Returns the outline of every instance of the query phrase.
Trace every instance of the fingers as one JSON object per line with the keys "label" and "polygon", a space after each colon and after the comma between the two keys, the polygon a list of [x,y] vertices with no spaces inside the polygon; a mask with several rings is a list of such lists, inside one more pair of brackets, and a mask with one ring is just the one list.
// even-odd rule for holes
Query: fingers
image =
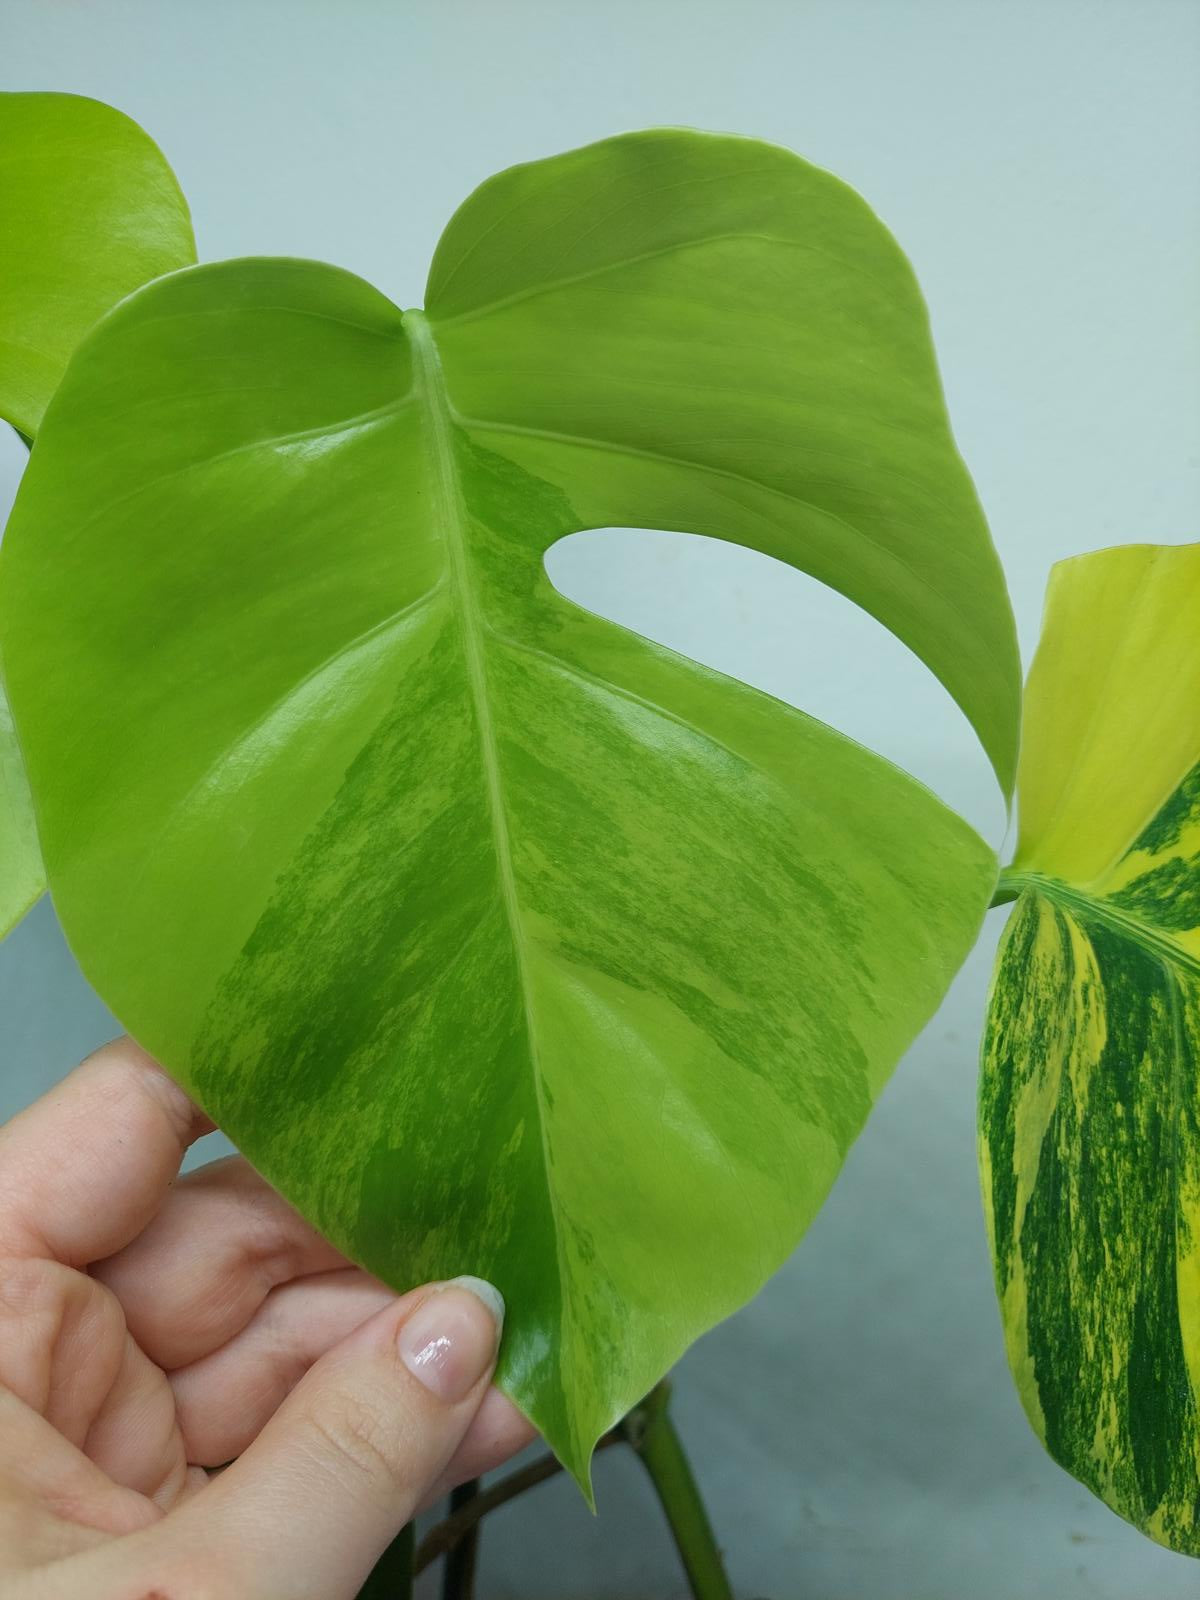
{"label": "fingers", "polygon": [[18,1259],[0,1261],[0,1383],[76,1446],[82,1447],[86,1434],[112,1384],[121,1361],[126,1334],[117,1303],[85,1275],[54,1262]]}
{"label": "fingers", "polygon": [[[275,1288],[251,1323],[222,1349],[170,1375],[188,1461],[214,1467],[243,1453],[312,1364],[368,1318],[396,1301],[390,1290],[356,1269],[344,1268]],[[453,1485],[496,1467],[532,1439],[535,1431],[505,1397],[490,1389],[431,1499],[448,1492]]]}
{"label": "fingers", "polygon": [[188,1462],[176,1416],[173,1393],[163,1372],[152,1364],[126,1333],[121,1361],[111,1386],[89,1428],[83,1446],[84,1453],[116,1483],[137,1491],[165,1510],[180,1498],[188,1481]]}
{"label": "fingers", "polygon": [[[381,1311],[313,1367],[245,1455],[170,1519],[163,1537],[147,1536],[154,1548],[164,1550],[164,1577],[171,1578],[171,1561],[208,1560],[201,1569],[218,1590],[257,1600],[286,1594],[293,1600],[351,1600],[383,1550],[443,1474],[482,1402],[495,1363],[499,1326],[489,1303],[501,1306],[495,1291],[470,1279],[443,1286],[417,1291]],[[212,1561],[234,1564],[213,1573]]]}
{"label": "fingers", "polygon": [[[241,1157],[215,1162],[180,1179],[170,1190],[156,1219],[125,1249],[92,1270],[120,1298],[130,1330],[155,1363],[169,1371],[188,1461],[213,1467],[242,1453],[311,1365],[367,1318],[395,1300],[390,1290],[346,1263]],[[499,1464],[533,1438],[533,1430],[504,1397],[489,1393],[436,1494]]]}
{"label": "fingers", "polygon": [[535,1428],[498,1389],[491,1387],[487,1392],[464,1437],[444,1472],[423,1498],[419,1509],[423,1510],[461,1484],[500,1466],[537,1437]]}
{"label": "fingers", "polygon": [[86,1275],[55,1262],[19,1259],[0,1262],[0,1384],[48,1423],[67,1442],[81,1451],[115,1483],[152,1498],[158,1505],[169,1506],[183,1488],[187,1465],[176,1417],[174,1397],[166,1379],[129,1338],[118,1302],[107,1290]]}
{"label": "fingers", "polygon": [[219,1349],[171,1374],[177,1413],[189,1462],[215,1468],[243,1453],[312,1365],[374,1314],[395,1303],[397,1296],[359,1270],[344,1267],[274,1289],[250,1324]]}
{"label": "fingers", "polygon": [[132,1491],[112,1484],[101,1470],[36,1412],[4,1388],[0,1390],[0,1574],[12,1568],[54,1559],[94,1543],[96,1531],[114,1535],[136,1532],[155,1522],[159,1514],[149,1501]]}
{"label": "fingers", "polygon": [[130,1332],[153,1362],[168,1371],[183,1367],[221,1348],[247,1326],[275,1287],[297,1277],[344,1267],[344,1258],[324,1240],[240,1158],[228,1158],[189,1174],[176,1182],[143,1232],[119,1254],[94,1266],[93,1276],[106,1284],[120,1299]]}
{"label": "fingers", "polygon": [[72,1266],[85,1266],[119,1250],[143,1229],[159,1206],[189,1144],[212,1126],[144,1051],[127,1038],[105,1047],[0,1131],[0,1255],[51,1258]]}

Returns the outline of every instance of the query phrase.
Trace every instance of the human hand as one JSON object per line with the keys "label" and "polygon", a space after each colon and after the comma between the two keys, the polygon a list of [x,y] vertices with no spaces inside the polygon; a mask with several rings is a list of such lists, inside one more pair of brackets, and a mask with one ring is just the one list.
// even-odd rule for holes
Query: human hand
{"label": "human hand", "polygon": [[400,1297],[346,1262],[240,1159],[220,1161],[175,1181],[184,1149],[212,1126],[131,1040],[109,1045],[0,1131],[0,1595],[14,1600],[351,1600],[388,1543],[421,1505],[505,1459],[532,1437],[530,1426],[489,1383],[499,1332],[483,1298],[461,1285],[427,1286]]}

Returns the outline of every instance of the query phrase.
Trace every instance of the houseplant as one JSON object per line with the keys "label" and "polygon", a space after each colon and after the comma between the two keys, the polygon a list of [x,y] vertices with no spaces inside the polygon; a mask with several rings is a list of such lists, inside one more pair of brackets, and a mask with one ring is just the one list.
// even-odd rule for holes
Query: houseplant
{"label": "houseplant", "polygon": [[[14,164],[18,215],[104,145],[107,171],[129,173],[118,236],[135,254],[105,304],[80,296],[72,338],[0,403],[35,447],[0,557],[0,646],[49,878],[69,939],[99,992],[279,1188],[348,1253],[394,1284],[464,1267],[496,1279],[513,1305],[499,1378],[587,1491],[590,1453],[701,1331],[749,1297],[803,1234],[893,1064],[936,1006],[998,888],[996,854],[918,784],[817,722],[570,606],[548,584],[541,556],[564,533],[618,522],[678,528],[751,545],[812,573],[871,611],[930,666],[972,720],[1006,795],[1013,789],[1021,689],[1001,569],[945,417],[920,294],[896,244],[855,194],[788,153],[750,141],[670,130],[625,136],[493,178],[459,209],[435,255],[424,310],[403,313],[358,278],[313,262],[259,260],[192,267],[191,232],[162,159],[121,118],[69,97],[17,97],[8,103],[15,139],[47,118],[59,131],[46,170]],[[1011,1356],[1029,1413],[1057,1457],[1150,1533],[1188,1549],[1189,1435],[1185,1335],[1171,1334],[1170,1196],[1158,1192],[1188,1063],[1196,888],[1186,774],[1200,751],[1193,644],[1197,552],[1130,549],[1060,568],[1028,703],[1018,855],[998,897],[1022,896],[992,996],[981,1107],[985,1180]],[[1090,1156],[1092,1083],[1112,1081],[1112,1040],[1154,1057],[1156,1089],[1141,1101],[1118,1074],[1104,1121],[1107,1189]],[[48,253],[68,279],[80,241],[51,224],[33,230],[9,339],[26,346]],[[11,897],[14,915],[37,888],[39,864],[12,743]],[[1082,1403],[1061,1377],[1064,1326],[1097,1380]],[[1049,1223],[1039,1189],[1070,1180],[1081,1200]],[[1097,676],[1089,654],[1102,629],[1123,673]],[[1104,939],[1124,942],[1099,976],[1078,957]],[[1136,782],[1114,789],[1131,733],[1141,733]],[[117,122],[141,165],[103,144]],[[1122,1140],[1117,1109],[1156,1138]],[[119,749],[120,789],[102,780]]]}

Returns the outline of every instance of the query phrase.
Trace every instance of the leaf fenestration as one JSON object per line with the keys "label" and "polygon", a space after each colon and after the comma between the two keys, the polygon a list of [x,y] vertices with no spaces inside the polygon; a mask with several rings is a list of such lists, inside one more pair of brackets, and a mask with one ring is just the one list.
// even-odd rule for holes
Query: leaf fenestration
{"label": "leaf fenestration", "polygon": [[[556,539],[599,520],[680,526],[761,543],[805,566],[808,531],[827,522],[775,488],[788,417],[798,454],[830,375],[862,349],[828,304],[851,289],[783,278],[747,228],[740,255],[698,265],[692,294],[668,281],[574,303],[522,292],[519,336],[513,299],[473,316],[436,263],[429,309],[404,313],[356,277],[312,262],[255,260],[198,268],[148,287],[115,311],[78,353],[48,415],[0,560],[0,624],[56,899],[70,941],[103,997],[280,1189],[349,1254],[395,1285],[471,1271],[496,1281],[510,1305],[499,1379],[585,1485],[592,1445],[703,1330],[751,1296],[808,1226],[896,1059],[930,1015],[974,938],[996,875],[994,853],[926,790],[883,761],[795,710],[581,610],[552,588],[542,558]],[[783,152],[767,151],[777,185],[750,194],[773,228],[801,226],[807,196],[827,233],[842,206],[859,279],[894,266],[891,340],[838,414],[844,437],[875,437],[861,398],[894,384],[921,480],[905,489],[858,463],[876,523],[930,575],[896,604],[928,641],[955,626],[940,591],[957,587],[985,637],[992,746],[1001,754],[1015,731],[1004,694],[1012,619],[963,469],[949,442],[920,306],[892,242],[857,199]],[[721,232],[721,207],[744,204],[748,142],[675,134],[631,136],[595,149],[609,188],[588,229],[610,251],[614,214],[647,231],[644,190],[668,150],[710,176],[655,209]],[[642,388],[655,371],[682,385],[689,348],[710,419],[665,406],[662,445],[715,450],[734,401],[711,381],[716,339],[775,443],[724,440],[722,471],[645,451],[644,418],[630,419],[629,448],[596,449],[600,410],[612,408],[640,326]],[[528,263],[559,254],[562,192],[589,203],[575,155],[546,163],[524,220]],[[826,327],[817,377],[782,334],[748,374],[749,330],[787,283],[775,319]],[[471,259],[496,291],[515,296],[510,238],[472,227]],[[875,562],[871,538],[839,536],[844,572]],[[743,301],[746,323],[704,309],[702,284]],[[955,537],[921,543],[944,510],[938,488],[962,510]],[[101,778],[121,758],[120,795]]]}

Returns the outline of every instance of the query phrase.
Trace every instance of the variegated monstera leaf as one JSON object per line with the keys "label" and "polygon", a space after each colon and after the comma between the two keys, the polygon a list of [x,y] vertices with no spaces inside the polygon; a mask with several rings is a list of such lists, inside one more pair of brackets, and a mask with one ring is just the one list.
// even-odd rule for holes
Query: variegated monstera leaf
{"label": "variegated monstera leaf", "polygon": [[984,1049],[980,1117],[982,1175],[1010,1361],[1028,1417],[1055,1459],[1131,1522],[1172,1548],[1200,1555],[1200,764],[1200,547],[1135,546],[1105,551],[1059,565],[1052,578],[1042,643],[1029,678],[1019,784],[1022,830],[1014,864],[1001,881],[1019,897],[999,954]]}
{"label": "variegated monstera leaf", "polygon": [[8,681],[56,905],[84,969],[123,1023],[175,1073],[264,1174],[347,1253],[396,1286],[471,1270],[496,1282],[510,1303],[498,1378],[585,1484],[593,1444],[701,1332],[756,1291],[814,1216],[895,1061],[938,1003],[976,933],[996,882],[995,852],[918,784],[818,722],[581,610],[551,587],[543,556],[564,534],[616,524],[676,529],[751,546],[837,587],[908,643],[974,723],[1006,790],[1014,764],[1021,679],[997,555],[948,427],[920,292],[895,242],[856,194],[787,152],[747,140],[667,130],[625,136],[499,175],[465,202],[437,247],[423,309],[404,311],[358,277],[313,261],[253,260],[193,268],[150,285],[112,312],[77,352],[41,429],[0,560],[0,616]]}

